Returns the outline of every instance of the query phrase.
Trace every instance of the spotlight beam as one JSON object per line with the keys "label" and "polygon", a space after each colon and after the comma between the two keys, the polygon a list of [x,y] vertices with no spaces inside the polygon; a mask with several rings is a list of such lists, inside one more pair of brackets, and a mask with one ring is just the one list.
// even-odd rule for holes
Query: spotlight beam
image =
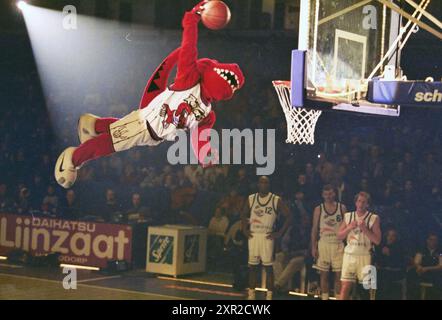
{"label": "spotlight beam", "polygon": [[27,2],[23,1],[18,1],[16,4],[17,7],[20,11],[24,11],[27,6],[28,6]]}

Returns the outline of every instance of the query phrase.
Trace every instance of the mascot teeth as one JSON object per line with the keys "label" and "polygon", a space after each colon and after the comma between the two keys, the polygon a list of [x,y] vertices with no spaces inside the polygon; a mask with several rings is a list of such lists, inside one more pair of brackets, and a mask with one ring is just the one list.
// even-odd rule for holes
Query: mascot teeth
{"label": "mascot teeth", "polygon": [[239,83],[239,79],[237,75],[232,71],[226,69],[214,68],[213,70],[222,78],[229,84],[233,91],[237,90],[238,88]]}

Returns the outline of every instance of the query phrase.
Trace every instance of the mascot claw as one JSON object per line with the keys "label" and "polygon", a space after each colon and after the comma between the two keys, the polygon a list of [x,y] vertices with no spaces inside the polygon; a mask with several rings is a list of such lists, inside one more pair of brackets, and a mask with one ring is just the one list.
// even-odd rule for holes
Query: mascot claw
{"label": "mascot claw", "polygon": [[203,0],[205,1],[202,1],[195,6],[192,10],[192,12],[197,14],[200,15],[201,15],[205,8],[204,9],[204,5],[209,1],[207,0]]}

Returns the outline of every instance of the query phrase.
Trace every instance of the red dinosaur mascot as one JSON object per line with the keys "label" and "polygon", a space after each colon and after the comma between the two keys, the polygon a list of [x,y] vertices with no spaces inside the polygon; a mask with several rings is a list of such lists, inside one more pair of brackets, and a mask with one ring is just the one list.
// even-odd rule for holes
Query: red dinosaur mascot
{"label": "red dinosaur mascot", "polygon": [[[56,181],[64,188],[72,187],[77,177],[77,170],[88,161],[106,156],[138,146],[154,146],[166,141],[175,141],[178,129],[190,130],[193,149],[200,163],[204,166],[210,165],[207,160],[210,153],[210,143],[204,130],[212,128],[216,120],[215,113],[212,108],[213,102],[231,99],[236,91],[242,87],[245,80],[242,72],[237,64],[228,64],[205,58],[199,60],[197,47],[198,37],[198,26],[204,5],[208,1],[203,1],[192,10],[185,13],[182,24],[184,29],[181,46],[170,54],[157,69],[148,82],[138,110],[134,111],[122,119],[110,118],[100,118],[90,114],[81,115],[78,126],[78,134],[81,145],[77,147],[70,147],[63,151],[56,162],[55,171]],[[177,65],[177,74],[172,85],[167,87],[168,78],[175,65]]]}

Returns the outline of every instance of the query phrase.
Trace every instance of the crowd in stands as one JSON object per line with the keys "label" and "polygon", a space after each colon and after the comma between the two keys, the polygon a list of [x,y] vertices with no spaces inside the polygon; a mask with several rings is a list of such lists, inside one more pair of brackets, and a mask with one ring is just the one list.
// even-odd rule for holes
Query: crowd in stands
{"label": "crowd in stands", "polygon": [[[277,45],[279,40],[248,44],[226,53],[222,39],[213,41],[213,56],[243,63],[248,83],[235,99],[219,106],[217,128],[275,128],[277,133],[276,150],[276,172],[271,176],[272,192],[279,194],[288,202],[295,219],[290,233],[281,242],[281,252],[307,252],[313,208],[321,201],[321,189],[324,184],[334,184],[339,201],[345,203],[350,210],[354,208],[353,197],[358,191],[366,191],[372,194],[374,211],[380,216],[385,239],[378,251],[378,264],[386,266],[408,263],[415,256],[418,263],[428,263],[437,248],[437,237],[440,232],[442,217],[441,177],[442,137],[440,124],[441,112],[432,110],[403,111],[403,117],[392,119],[363,117],[325,112],[318,124],[315,147],[285,145],[285,119],[270,81],[274,78],[287,77],[287,68],[269,66],[265,61],[280,58],[289,63]],[[0,128],[0,212],[121,223],[148,223],[154,225],[169,223],[181,223],[207,226],[217,254],[227,247],[242,250],[236,237],[240,212],[248,195],[256,191],[257,179],[254,166],[219,165],[206,169],[193,165],[171,166],[166,161],[167,145],[139,148],[88,164],[80,170],[78,181],[72,190],[63,190],[57,186],[53,178],[53,168],[58,152],[68,145],[75,145],[76,119],[82,112],[95,110],[84,104],[75,109],[69,107],[65,117],[54,117],[49,108],[73,92],[54,92],[44,100],[37,71],[5,72],[2,83],[8,81],[11,90],[1,109]],[[114,95],[92,91],[84,100],[95,101],[97,110],[121,117],[136,105],[139,97],[138,91],[147,75],[136,69],[129,80],[108,90],[116,89],[118,93]],[[287,258],[279,254],[278,259],[285,262]],[[396,241],[400,241],[401,247],[397,248]],[[217,255],[208,257],[216,260]]]}

